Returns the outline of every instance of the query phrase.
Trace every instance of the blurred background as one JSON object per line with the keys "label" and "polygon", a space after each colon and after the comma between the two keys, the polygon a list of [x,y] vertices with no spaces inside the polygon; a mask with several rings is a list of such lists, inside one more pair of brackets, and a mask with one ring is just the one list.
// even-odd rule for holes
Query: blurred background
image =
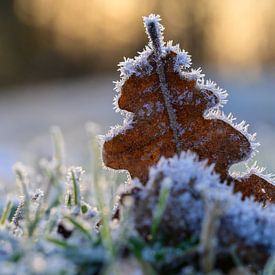
{"label": "blurred background", "polygon": [[239,121],[244,119],[251,124],[250,131],[258,133],[258,140],[262,145],[256,158],[261,166],[266,166],[271,171],[275,171],[275,65],[275,0],[260,1],[256,0],[181,0],[78,0],[1,0],[0,7],[0,181],[11,182],[13,178],[11,170],[12,164],[19,160],[27,164],[36,163],[41,156],[50,157],[51,145],[48,130],[51,125],[58,125],[63,130],[67,147],[68,162],[85,166],[89,156],[85,128],[86,121],[93,121],[101,125],[103,134],[112,125],[121,121],[121,117],[112,110],[112,101],[114,94],[112,80],[118,80],[117,63],[125,57],[133,57],[147,42],[141,16],[153,13],[161,14],[165,28],[165,40],[173,40],[193,56],[193,67],[202,67],[208,78],[215,80],[220,86],[229,91],[229,102],[225,107],[225,113],[233,112]]}

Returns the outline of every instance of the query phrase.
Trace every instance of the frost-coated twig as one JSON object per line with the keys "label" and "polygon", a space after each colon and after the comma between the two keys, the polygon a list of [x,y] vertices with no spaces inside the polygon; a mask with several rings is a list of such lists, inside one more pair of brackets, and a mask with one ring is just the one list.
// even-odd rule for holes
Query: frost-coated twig
{"label": "frost-coated twig", "polygon": [[162,43],[163,45],[161,30],[157,18],[151,17],[144,19],[145,24],[150,41],[154,52],[156,64],[156,69],[159,79],[161,92],[162,92],[170,123],[173,134],[173,136],[176,147],[177,154],[179,155],[181,151],[181,143],[179,134],[177,128],[177,119],[175,111],[172,106],[171,101],[171,94],[168,87],[167,80],[165,74],[165,69],[164,64],[162,60]]}

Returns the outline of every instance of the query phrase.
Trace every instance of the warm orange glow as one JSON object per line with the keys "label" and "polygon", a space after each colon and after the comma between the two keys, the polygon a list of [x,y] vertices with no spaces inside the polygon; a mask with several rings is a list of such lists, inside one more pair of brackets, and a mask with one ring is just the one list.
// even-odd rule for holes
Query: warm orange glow
{"label": "warm orange glow", "polygon": [[269,22],[272,17],[270,13],[274,7],[274,1],[270,0],[265,1],[249,0],[238,1],[236,0],[226,0],[224,1],[214,1],[213,10],[215,13],[213,16],[213,21],[209,28],[209,32],[211,33],[213,40],[209,40],[209,49],[213,58],[215,57],[221,63],[230,63],[235,66],[254,66],[258,65],[263,57],[263,48],[266,42],[266,38],[272,30],[268,29]]}
{"label": "warm orange glow", "polygon": [[[52,33],[55,47],[60,51],[71,56],[78,56],[82,54],[96,54],[100,52],[103,59],[118,53],[127,54],[127,50],[131,49],[136,45],[140,45],[139,40],[142,34],[141,16],[154,12],[160,12],[167,28],[167,37],[179,41],[184,37],[188,42],[191,30],[195,28],[199,29],[198,37],[202,36],[203,47],[199,49],[216,64],[231,66],[235,66],[260,68],[260,64],[270,55],[274,55],[271,51],[272,47],[271,42],[275,45],[274,39],[270,42],[270,37],[275,37],[275,23],[273,19],[273,12],[275,5],[273,0],[260,1],[256,0],[217,0],[187,1],[165,0],[161,1],[153,0],[149,1],[121,0],[83,0],[79,1],[71,0],[16,0],[15,5],[15,10],[19,18],[25,22],[39,27]],[[201,42],[194,41],[197,45]]]}
{"label": "warm orange glow", "polygon": [[117,50],[117,48],[128,46],[133,43],[135,37],[141,28],[140,23],[141,19],[140,16],[149,12],[155,1],[146,2],[118,0],[113,1],[105,0],[83,0],[79,1],[71,0],[28,0],[24,1],[18,0],[15,3],[15,9],[20,19],[29,24],[33,24],[41,28],[48,30],[53,33],[55,42],[57,48],[70,54],[81,51],[92,52],[102,50],[112,54],[113,50]]}

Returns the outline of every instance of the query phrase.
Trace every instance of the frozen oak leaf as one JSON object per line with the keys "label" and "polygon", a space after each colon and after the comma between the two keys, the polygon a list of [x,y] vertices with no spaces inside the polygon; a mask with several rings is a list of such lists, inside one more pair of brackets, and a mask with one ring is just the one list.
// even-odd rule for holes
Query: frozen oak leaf
{"label": "frozen oak leaf", "polygon": [[116,86],[119,95],[114,99],[118,110],[127,115],[123,125],[112,128],[104,138],[103,151],[103,160],[106,166],[111,168],[128,170],[132,178],[137,177],[145,184],[148,179],[149,168],[157,163],[161,156],[170,157],[183,151],[191,150],[197,154],[201,160],[208,159],[209,163],[215,165],[215,171],[220,174],[222,180],[235,181],[235,190],[242,192],[244,196],[253,196],[260,201],[275,201],[275,186],[270,182],[255,174],[239,179],[232,179],[229,175],[228,170],[232,164],[248,159],[253,153],[258,144],[254,142],[255,136],[247,133],[247,127],[244,122],[237,125],[233,123],[234,117],[230,114],[227,118],[220,109],[226,102],[227,93],[219,88],[211,81],[205,81],[200,69],[196,70],[190,68],[191,58],[185,51],[181,51],[178,46],[173,46],[171,42],[164,43],[162,33],[164,28],[160,23],[160,16],[151,15],[144,18],[144,23],[149,39],[149,45],[135,59],[126,59],[120,64],[121,80]]}

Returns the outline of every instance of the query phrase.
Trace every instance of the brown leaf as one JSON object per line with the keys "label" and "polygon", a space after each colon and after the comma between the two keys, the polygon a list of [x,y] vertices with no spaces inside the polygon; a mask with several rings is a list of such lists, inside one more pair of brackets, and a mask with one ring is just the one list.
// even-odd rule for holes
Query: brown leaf
{"label": "brown leaf", "polygon": [[274,185],[265,180],[261,177],[258,176],[254,174],[253,174],[248,177],[241,178],[240,180],[235,180],[234,191],[237,192],[241,192],[243,196],[243,198],[248,197],[252,195],[254,196],[256,201],[259,201],[265,203],[268,201],[274,203],[275,203],[275,189]]}
{"label": "brown leaf", "polygon": [[[206,86],[200,74],[193,71],[183,71],[182,67],[188,68],[188,62],[179,64],[180,57],[184,57],[184,52],[180,52],[177,48],[163,43],[161,31],[162,27],[159,23],[159,18],[147,17],[145,23],[150,41],[148,50],[143,55],[143,60],[134,60],[132,64],[124,64],[124,71],[129,66],[128,70],[132,70],[122,81],[118,103],[119,109],[124,110],[133,114],[128,122],[114,134],[109,133],[103,147],[103,160],[106,166],[115,169],[124,169],[128,170],[132,178],[137,177],[145,184],[148,178],[148,172],[150,167],[158,162],[161,157],[170,157],[183,151],[190,150],[198,154],[200,159],[208,159],[209,163],[215,165],[215,171],[220,174],[222,180],[232,180],[227,171],[232,164],[248,159],[251,155],[253,150],[248,134],[239,130],[225,118],[220,117],[220,108],[223,102],[223,94],[209,82]],[[275,186],[257,175],[251,175],[251,177],[239,180],[233,179],[236,183],[235,191],[240,191],[246,196],[254,195],[257,200],[266,201],[264,200],[275,201],[274,192]],[[256,182],[257,188],[250,187]],[[206,113],[213,114],[207,117]],[[264,192],[258,191],[264,188]]]}

